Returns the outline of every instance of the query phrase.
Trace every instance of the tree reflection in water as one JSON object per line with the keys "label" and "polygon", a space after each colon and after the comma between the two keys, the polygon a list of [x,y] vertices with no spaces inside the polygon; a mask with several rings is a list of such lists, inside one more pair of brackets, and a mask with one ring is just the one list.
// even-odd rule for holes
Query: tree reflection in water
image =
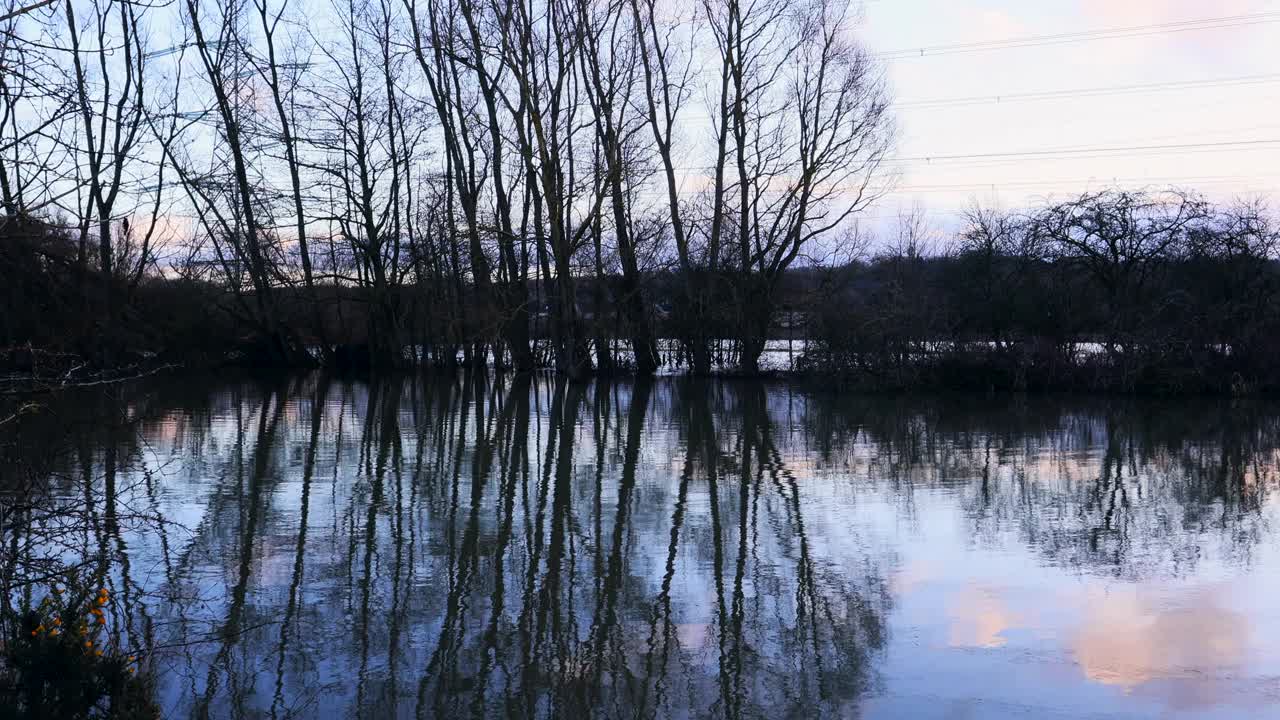
{"label": "tree reflection in water", "polygon": [[882,398],[836,399],[781,386],[682,379],[571,384],[555,379],[470,376],[355,382],[312,377],[208,387],[157,382],[116,395],[70,399],[56,422],[40,417],[10,431],[4,488],[42,499],[7,509],[5,580],[14,589],[60,564],[83,561],[113,589],[122,642],[150,652],[164,707],[172,717],[829,717],[853,715],[876,684],[892,611],[893,544],[863,538],[859,498],[880,498],[909,520],[921,499],[938,490],[961,510],[977,544],[1009,531],[1049,562],[1115,577],[1192,571],[1205,538],[1214,537],[1242,563],[1269,535],[1263,510],[1276,485],[1277,419],[1257,409],[1152,409],[1144,404]]}

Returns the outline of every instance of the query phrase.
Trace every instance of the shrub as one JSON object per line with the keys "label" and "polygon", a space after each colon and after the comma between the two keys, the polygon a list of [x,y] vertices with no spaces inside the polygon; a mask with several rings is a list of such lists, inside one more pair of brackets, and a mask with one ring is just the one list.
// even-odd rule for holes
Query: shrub
{"label": "shrub", "polygon": [[160,716],[153,699],[153,685],[144,673],[140,673],[138,659],[113,645],[106,631],[110,594],[104,587],[96,592],[52,585],[37,606],[18,609],[3,624],[7,634],[0,649],[0,720],[106,718],[116,719],[153,718]]}

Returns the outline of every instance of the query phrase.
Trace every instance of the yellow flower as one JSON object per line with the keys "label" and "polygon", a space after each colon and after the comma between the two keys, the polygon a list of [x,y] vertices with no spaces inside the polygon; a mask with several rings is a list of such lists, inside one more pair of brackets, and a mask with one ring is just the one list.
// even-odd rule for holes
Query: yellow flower
{"label": "yellow flower", "polygon": [[100,649],[96,650],[95,651],[95,655],[99,657],[103,656],[103,651]]}
{"label": "yellow flower", "polygon": [[38,626],[36,630],[39,632],[44,632],[46,627],[42,624]]}
{"label": "yellow flower", "polygon": [[91,648],[93,644],[91,640],[85,640],[84,643],[84,647],[89,648]]}
{"label": "yellow flower", "polygon": [[100,625],[105,625],[105,617],[99,615],[97,619],[97,624]]}
{"label": "yellow flower", "polygon": [[128,661],[130,662],[134,662],[136,658],[134,655],[130,655],[129,657],[128,655]]}
{"label": "yellow flower", "polygon": [[60,631],[57,629],[55,629],[51,631],[50,635],[56,638],[59,634],[60,636]]}
{"label": "yellow flower", "polygon": [[106,596],[99,596],[97,600],[97,604],[100,606],[106,604],[107,600]]}

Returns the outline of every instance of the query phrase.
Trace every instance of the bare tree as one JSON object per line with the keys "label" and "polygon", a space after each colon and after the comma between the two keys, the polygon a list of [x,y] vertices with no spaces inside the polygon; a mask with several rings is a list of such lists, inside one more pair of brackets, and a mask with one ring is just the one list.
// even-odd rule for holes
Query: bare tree
{"label": "bare tree", "polygon": [[0,212],[0,223],[6,223],[21,215],[29,215],[51,206],[58,207],[68,189],[61,187],[66,171],[66,145],[58,140],[75,117],[74,97],[70,90],[72,81],[57,52],[57,28],[52,7],[36,12],[50,2],[27,5],[9,0],[0,6],[4,15],[0,22]]}
{"label": "bare tree", "polygon": [[495,27],[492,17],[483,29],[480,23],[485,20],[483,9],[470,0],[458,0],[465,26],[465,42],[470,60],[467,64],[474,74],[476,85],[484,107],[484,121],[488,134],[489,167],[496,220],[494,230],[499,257],[499,297],[504,335],[516,369],[525,372],[533,367],[532,355],[529,348],[527,278],[526,265],[518,260],[512,213],[512,197],[517,188],[514,179],[523,176],[517,165],[512,178],[507,175],[505,126],[501,114],[502,103],[500,86],[502,71],[501,58],[488,50],[482,38]]}
{"label": "bare tree", "polygon": [[[105,326],[104,336],[109,342],[113,339],[118,307],[112,234],[117,202],[127,178],[126,171],[139,147],[145,112],[145,56],[137,9],[133,3],[120,0],[95,0],[91,2],[87,36],[76,15],[73,0],[66,0],[65,13],[74,81],[75,97],[84,144],[80,151],[85,157],[84,180],[88,196],[81,224],[81,245],[83,249],[91,225],[96,223],[99,267],[102,277]],[[88,62],[96,64],[92,78]],[[104,350],[109,354],[111,345],[104,345]],[[115,61],[117,49],[122,57]]]}
{"label": "bare tree", "polygon": [[[729,0],[721,7],[706,6],[722,67],[722,92],[716,131],[722,152],[717,152],[710,233],[711,253],[717,253],[724,239],[732,239],[735,272],[732,287],[741,367],[751,373],[757,370],[772,319],[774,290],[779,279],[808,245],[867,207],[877,195],[874,183],[891,146],[892,130],[882,75],[871,57],[849,37],[849,7],[841,0],[816,0],[802,3],[764,2],[743,6],[736,0]],[[731,186],[724,167],[732,160],[736,174]]]}
{"label": "bare tree", "polygon": [[[282,274],[274,253],[274,241],[250,170],[251,134],[246,128],[251,114],[245,110],[250,96],[245,79],[253,75],[243,51],[247,3],[242,0],[230,0],[212,7],[197,0],[184,0],[184,17],[190,29],[201,73],[213,94],[216,137],[226,162],[212,162],[210,171],[204,174],[178,160],[171,144],[168,151],[186,193],[194,205],[201,224],[214,241],[214,248],[235,292],[260,336],[263,362],[290,363],[302,361],[306,354],[281,320],[274,287]],[[247,275],[252,294],[247,299],[240,288],[240,275]],[[230,165],[230,173],[223,172],[222,165]]]}
{"label": "bare tree", "polygon": [[576,66],[581,48],[579,33],[575,32],[575,11],[566,0],[526,0],[511,4],[498,14],[502,59],[514,87],[503,98],[510,112],[524,121],[516,124],[519,148],[531,186],[538,233],[545,219],[545,238],[537,237],[550,258],[540,280],[553,284],[553,335],[557,370],[571,378],[581,378],[589,369],[590,358],[585,346],[577,305],[574,258],[606,196],[605,189],[580,177],[574,156],[582,145],[583,99]]}
{"label": "bare tree", "polygon": [[307,199],[303,191],[303,175],[305,160],[301,151],[297,130],[300,87],[303,83],[305,70],[310,66],[309,60],[298,52],[298,42],[285,48],[280,47],[281,24],[289,7],[289,0],[279,0],[278,7],[273,7],[270,0],[252,0],[262,34],[262,49],[261,53],[245,52],[269,90],[276,128],[272,136],[282,147],[289,178],[289,192],[304,286],[307,291],[307,300],[312,309],[313,329],[326,353],[330,351],[322,310],[316,290],[312,254],[309,243]]}
{"label": "bare tree", "polygon": [[1103,341],[1108,353],[1114,355],[1123,351],[1126,337],[1139,326],[1143,295],[1156,274],[1166,263],[1182,254],[1192,230],[1208,219],[1208,206],[1200,197],[1177,191],[1158,193],[1107,190],[1083,195],[1074,199],[1049,206],[1036,215],[1035,230],[1052,243],[1052,251],[1057,260],[1088,273],[1102,291],[1107,327]]}
{"label": "bare tree", "polygon": [[688,228],[681,200],[674,146],[677,124],[681,111],[693,88],[693,53],[689,50],[681,57],[675,39],[683,32],[693,38],[692,18],[661,16],[656,0],[631,0],[632,28],[636,37],[638,65],[642,72],[644,91],[643,109],[652,133],[655,152],[662,171],[672,238],[674,242],[683,293],[678,304],[682,321],[678,322],[677,331],[692,360],[694,374],[708,374],[711,368],[706,319],[707,298],[705,283],[701,281],[703,263],[698,261],[691,247]]}
{"label": "bare tree", "polygon": [[402,62],[392,51],[392,8],[385,2],[373,3],[346,0],[338,6],[343,44],[320,44],[334,77],[322,88],[317,88],[318,106],[325,109],[324,131],[317,134],[313,144],[324,153],[323,170],[335,189],[336,205],[330,210],[344,241],[350,246],[359,282],[367,289],[369,361],[375,366],[397,366],[404,363],[399,289],[406,264],[401,254],[404,225],[404,119],[395,87],[400,78]]}
{"label": "bare tree", "polygon": [[[603,154],[605,173],[602,179],[609,196],[615,242],[621,269],[620,302],[626,322],[626,333],[630,339],[637,371],[648,375],[658,369],[659,359],[646,299],[642,291],[636,239],[630,226],[632,211],[627,185],[644,179],[634,152],[633,138],[646,128],[643,116],[631,113],[638,80],[636,73],[637,56],[646,49],[636,43],[636,34],[631,27],[633,16],[624,5],[610,3],[598,9],[586,0],[576,0],[581,68],[598,144]],[[596,283],[605,280],[598,266]]]}

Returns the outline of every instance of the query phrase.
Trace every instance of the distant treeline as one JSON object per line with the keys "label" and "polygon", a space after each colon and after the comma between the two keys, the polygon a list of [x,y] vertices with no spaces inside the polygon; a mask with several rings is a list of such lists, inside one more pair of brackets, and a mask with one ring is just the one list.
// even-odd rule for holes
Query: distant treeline
{"label": "distant treeline", "polygon": [[976,209],[968,213],[966,228],[944,253],[927,254],[911,224],[905,225],[894,248],[868,263],[856,263],[824,273],[819,301],[809,309],[811,344],[803,367],[876,387],[936,386],[1008,389],[1086,389],[1132,391],[1254,391],[1280,388],[1280,267],[1275,259],[1280,233],[1259,202],[1218,208],[1190,194],[1103,191],[1018,214]]}
{"label": "distant treeline", "polygon": [[[972,209],[961,232],[941,241],[929,236],[918,217],[904,217],[896,234],[850,261],[792,268],[769,287],[757,288],[740,272],[669,268],[640,274],[634,289],[616,274],[575,277],[574,310],[588,366],[593,371],[640,370],[676,363],[693,372],[755,372],[763,348],[748,337],[798,339],[793,369],[863,388],[1080,389],[1173,392],[1243,392],[1280,389],[1280,231],[1259,203],[1218,207],[1188,193],[1103,191],[1019,213]],[[27,220],[4,226],[0,273],[13,280],[3,289],[0,332],[10,370],[45,363],[170,362],[179,363],[312,364],[359,368],[379,364],[369,339],[382,304],[394,306],[402,354],[386,365],[557,367],[554,283],[525,282],[519,292],[528,298],[523,347],[513,348],[487,308],[468,303],[474,289],[422,278],[394,286],[381,300],[367,285],[327,283],[307,288],[284,285],[275,292],[277,347],[241,312],[246,300],[225,285],[191,276],[144,273],[114,280],[119,314],[109,331],[97,309],[102,276],[95,264],[79,261],[73,234]],[[635,292],[649,321],[642,331],[653,358],[640,363],[623,298]],[[469,341],[459,334],[458,317],[496,331]],[[700,308],[690,309],[689,286],[699,287]],[[851,241],[844,252],[866,248]]]}

